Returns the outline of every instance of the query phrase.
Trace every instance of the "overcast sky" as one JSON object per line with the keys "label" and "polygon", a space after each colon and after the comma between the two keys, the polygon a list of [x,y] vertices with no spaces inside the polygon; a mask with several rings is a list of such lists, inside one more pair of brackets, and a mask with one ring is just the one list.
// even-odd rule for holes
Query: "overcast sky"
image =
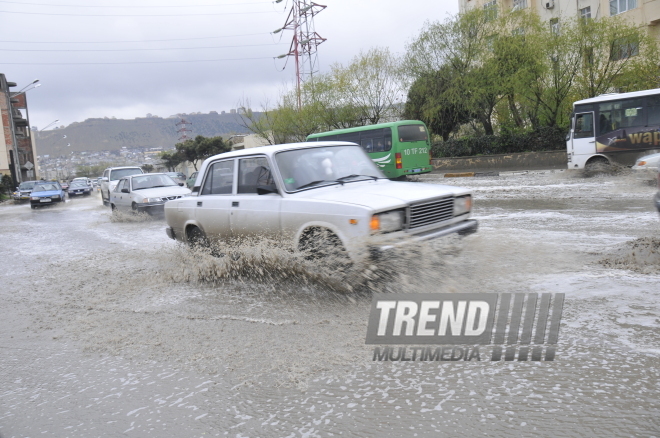
{"label": "overcast sky", "polygon": [[[148,113],[165,117],[178,113],[219,111],[235,108],[242,99],[249,99],[256,111],[265,100],[274,101],[282,87],[295,81],[293,58],[283,71],[286,61],[273,59],[288,51],[292,34],[289,30],[273,36],[271,32],[284,24],[292,0],[284,0],[280,3],[259,0],[0,0],[0,72],[18,85],[16,91],[38,78],[42,86],[27,92],[30,124],[40,129],[59,118],[58,126],[95,117],[142,118]],[[458,0],[317,0],[328,7],[315,17],[316,32],[328,40],[317,49],[320,71],[326,71],[335,62],[346,64],[360,51],[375,47],[388,47],[396,54],[403,53],[406,44],[418,34],[425,21],[444,20],[447,16],[458,12]]]}

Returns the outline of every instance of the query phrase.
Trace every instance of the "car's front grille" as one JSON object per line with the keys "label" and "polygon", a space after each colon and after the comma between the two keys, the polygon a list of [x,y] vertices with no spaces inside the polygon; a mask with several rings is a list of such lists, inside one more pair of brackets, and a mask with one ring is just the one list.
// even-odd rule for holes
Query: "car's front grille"
{"label": "car's front grille", "polygon": [[166,202],[170,200],[178,199],[182,197],[181,195],[178,195],[174,196],[167,196],[161,197],[161,200],[164,202]]}
{"label": "car's front grille", "polygon": [[412,205],[409,207],[408,218],[408,229],[412,229],[421,227],[448,220],[453,217],[453,207],[454,201],[453,197],[446,197],[448,198],[437,199]]}

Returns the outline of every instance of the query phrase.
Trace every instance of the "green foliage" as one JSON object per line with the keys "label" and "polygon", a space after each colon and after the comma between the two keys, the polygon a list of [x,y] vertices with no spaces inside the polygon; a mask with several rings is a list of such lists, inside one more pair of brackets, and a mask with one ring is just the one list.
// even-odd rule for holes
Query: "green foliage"
{"label": "green foliage", "polygon": [[[561,27],[552,29],[535,14],[522,10],[495,15],[477,8],[440,22],[427,23],[418,36],[409,46],[405,62],[412,84],[406,106],[408,114],[426,121],[433,133],[446,139],[459,128],[444,111],[463,110],[469,115],[470,123],[479,125],[484,133],[492,136],[498,129],[502,134],[522,133],[545,126],[567,128],[573,101],[615,91],[632,91],[656,87],[660,79],[657,65],[658,53],[657,42],[647,34],[646,29],[637,27],[618,16],[585,21],[581,19],[561,21]],[[445,79],[436,86],[427,85],[432,77]]]}
{"label": "green foliage", "polygon": [[146,173],[150,173],[154,170],[154,166],[150,164],[143,164],[141,167],[144,172]]}
{"label": "green foliage", "polygon": [[8,196],[12,194],[14,190],[13,182],[11,176],[3,174],[1,178],[0,179],[0,195],[6,195]]}
{"label": "green foliage", "polygon": [[197,171],[197,163],[211,156],[231,150],[231,145],[225,143],[222,137],[215,137],[209,138],[199,135],[194,138],[175,145],[176,150],[173,152],[165,152],[161,154],[161,158],[167,167],[172,170],[179,164],[186,161],[190,162]]}
{"label": "green foliage", "polygon": [[548,151],[565,149],[565,130],[558,127],[541,127],[533,131],[524,133],[505,133],[501,135],[492,135],[454,139],[434,144],[431,150],[432,156],[437,158],[444,157],[454,157],[497,154],[529,152]]}

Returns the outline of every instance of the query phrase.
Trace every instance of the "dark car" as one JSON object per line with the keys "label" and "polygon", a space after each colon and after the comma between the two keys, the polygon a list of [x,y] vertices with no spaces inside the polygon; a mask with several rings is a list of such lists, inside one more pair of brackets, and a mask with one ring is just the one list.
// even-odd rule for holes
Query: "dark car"
{"label": "dark car", "polygon": [[63,182],[60,182],[60,186],[61,186],[63,190],[67,191],[69,187],[69,183],[65,181],[61,181]]}
{"label": "dark car", "polygon": [[73,180],[70,185],[68,191],[69,196],[80,195],[86,196],[91,194],[92,187],[89,186],[85,181],[79,180]]}
{"label": "dark car", "polygon": [[30,195],[31,208],[34,209],[39,206],[48,205],[58,202],[64,202],[65,198],[65,192],[57,181],[49,181],[47,182],[39,182],[35,184]]}

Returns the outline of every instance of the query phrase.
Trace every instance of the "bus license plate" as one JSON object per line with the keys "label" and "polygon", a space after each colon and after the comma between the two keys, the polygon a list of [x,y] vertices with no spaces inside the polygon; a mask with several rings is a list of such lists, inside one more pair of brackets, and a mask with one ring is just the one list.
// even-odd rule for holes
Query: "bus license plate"
{"label": "bus license plate", "polygon": [[422,171],[422,169],[420,168],[416,169],[412,169],[411,172],[412,173],[417,173]]}
{"label": "bus license plate", "polygon": [[51,202],[51,199],[49,198],[45,198],[40,199],[40,202]]}

